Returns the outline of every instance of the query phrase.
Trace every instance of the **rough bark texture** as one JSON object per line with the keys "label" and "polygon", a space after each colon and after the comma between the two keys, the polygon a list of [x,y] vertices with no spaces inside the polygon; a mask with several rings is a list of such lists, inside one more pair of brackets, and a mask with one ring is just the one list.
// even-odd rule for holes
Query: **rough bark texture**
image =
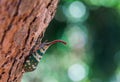
{"label": "rough bark texture", "polygon": [[[0,82],[20,82],[23,74],[23,69],[22,67],[26,57],[28,56],[30,51],[34,45],[36,40],[37,40],[40,35],[42,36],[42,32],[43,34],[45,30],[49,23],[52,19],[54,15],[58,0],[0,0]],[[41,38],[42,40],[42,37]]]}

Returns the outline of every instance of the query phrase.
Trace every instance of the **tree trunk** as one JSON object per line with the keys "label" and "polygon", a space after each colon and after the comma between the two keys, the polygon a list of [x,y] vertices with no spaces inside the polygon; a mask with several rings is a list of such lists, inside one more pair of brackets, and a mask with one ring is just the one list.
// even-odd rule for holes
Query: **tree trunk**
{"label": "tree trunk", "polygon": [[41,37],[40,39],[42,39],[42,34],[44,33],[49,23],[52,19],[54,15],[58,0],[0,0],[0,82],[20,82],[23,74],[23,64],[25,60],[25,59],[29,54],[30,51],[35,44],[35,42],[38,38],[40,35]]}

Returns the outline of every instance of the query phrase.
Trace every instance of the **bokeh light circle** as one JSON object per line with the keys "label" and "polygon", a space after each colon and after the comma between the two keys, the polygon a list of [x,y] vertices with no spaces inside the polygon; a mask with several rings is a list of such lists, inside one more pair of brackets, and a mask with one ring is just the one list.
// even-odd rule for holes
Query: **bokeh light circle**
{"label": "bokeh light circle", "polygon": [[76,1],[72,3],[71,4],[69,7],[69,11],[70,15],[74,18],[81,18],[85,15],[86,11],[86,7],[85,6],[82,2],[78,1]]}
{"label": "bokeh light circle", "polygon": [[73,81],[79,81],[84,79],[87,75],[87,71],[84,65],[80,64],[74,64],[71,66],[70,67],[68,70],[68,74],[69,78]]}
{"label": "bokeh light circle", "polygon": [[67,3],[66,1],[66,3],[62,8],[64,14],[67,19],[67,21],[75,23],[73,22],[83,22],[87,19],[89,14],[86,7],[83,2],[79,1],[74,1],[71,3]]}

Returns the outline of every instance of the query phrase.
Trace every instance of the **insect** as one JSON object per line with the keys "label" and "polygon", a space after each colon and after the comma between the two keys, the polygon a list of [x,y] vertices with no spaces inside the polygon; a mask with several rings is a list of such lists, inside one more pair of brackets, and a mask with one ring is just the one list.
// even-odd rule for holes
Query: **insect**
{"label": "insect", "polygon": [[58,42],[60,42],[64,44],[65,44],[67,43],[61,40],[55,40],[51,42],[44,42],[40,44],[39,48],[35,51],[30,53],[30,55],[29,55],[24,63],[24,67],[23,65],[24,69],[25,72],[30,72],[35,70],[42,57],[45,53],[48,48],[52,45]]}

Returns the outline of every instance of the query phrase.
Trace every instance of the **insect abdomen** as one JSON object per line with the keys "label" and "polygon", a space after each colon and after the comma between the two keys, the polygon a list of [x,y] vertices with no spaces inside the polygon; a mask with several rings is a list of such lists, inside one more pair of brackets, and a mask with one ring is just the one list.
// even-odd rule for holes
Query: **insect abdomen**
{"label": "insect abdomen", "polygon": [[24,64],[24,71],[26,72],[30,72],[35,70],[39,62],[42,57],[42,53],[39,51],[41,50],[37,50],[37,52],[34,52],[30,54],[30,55],[27,59]]}

